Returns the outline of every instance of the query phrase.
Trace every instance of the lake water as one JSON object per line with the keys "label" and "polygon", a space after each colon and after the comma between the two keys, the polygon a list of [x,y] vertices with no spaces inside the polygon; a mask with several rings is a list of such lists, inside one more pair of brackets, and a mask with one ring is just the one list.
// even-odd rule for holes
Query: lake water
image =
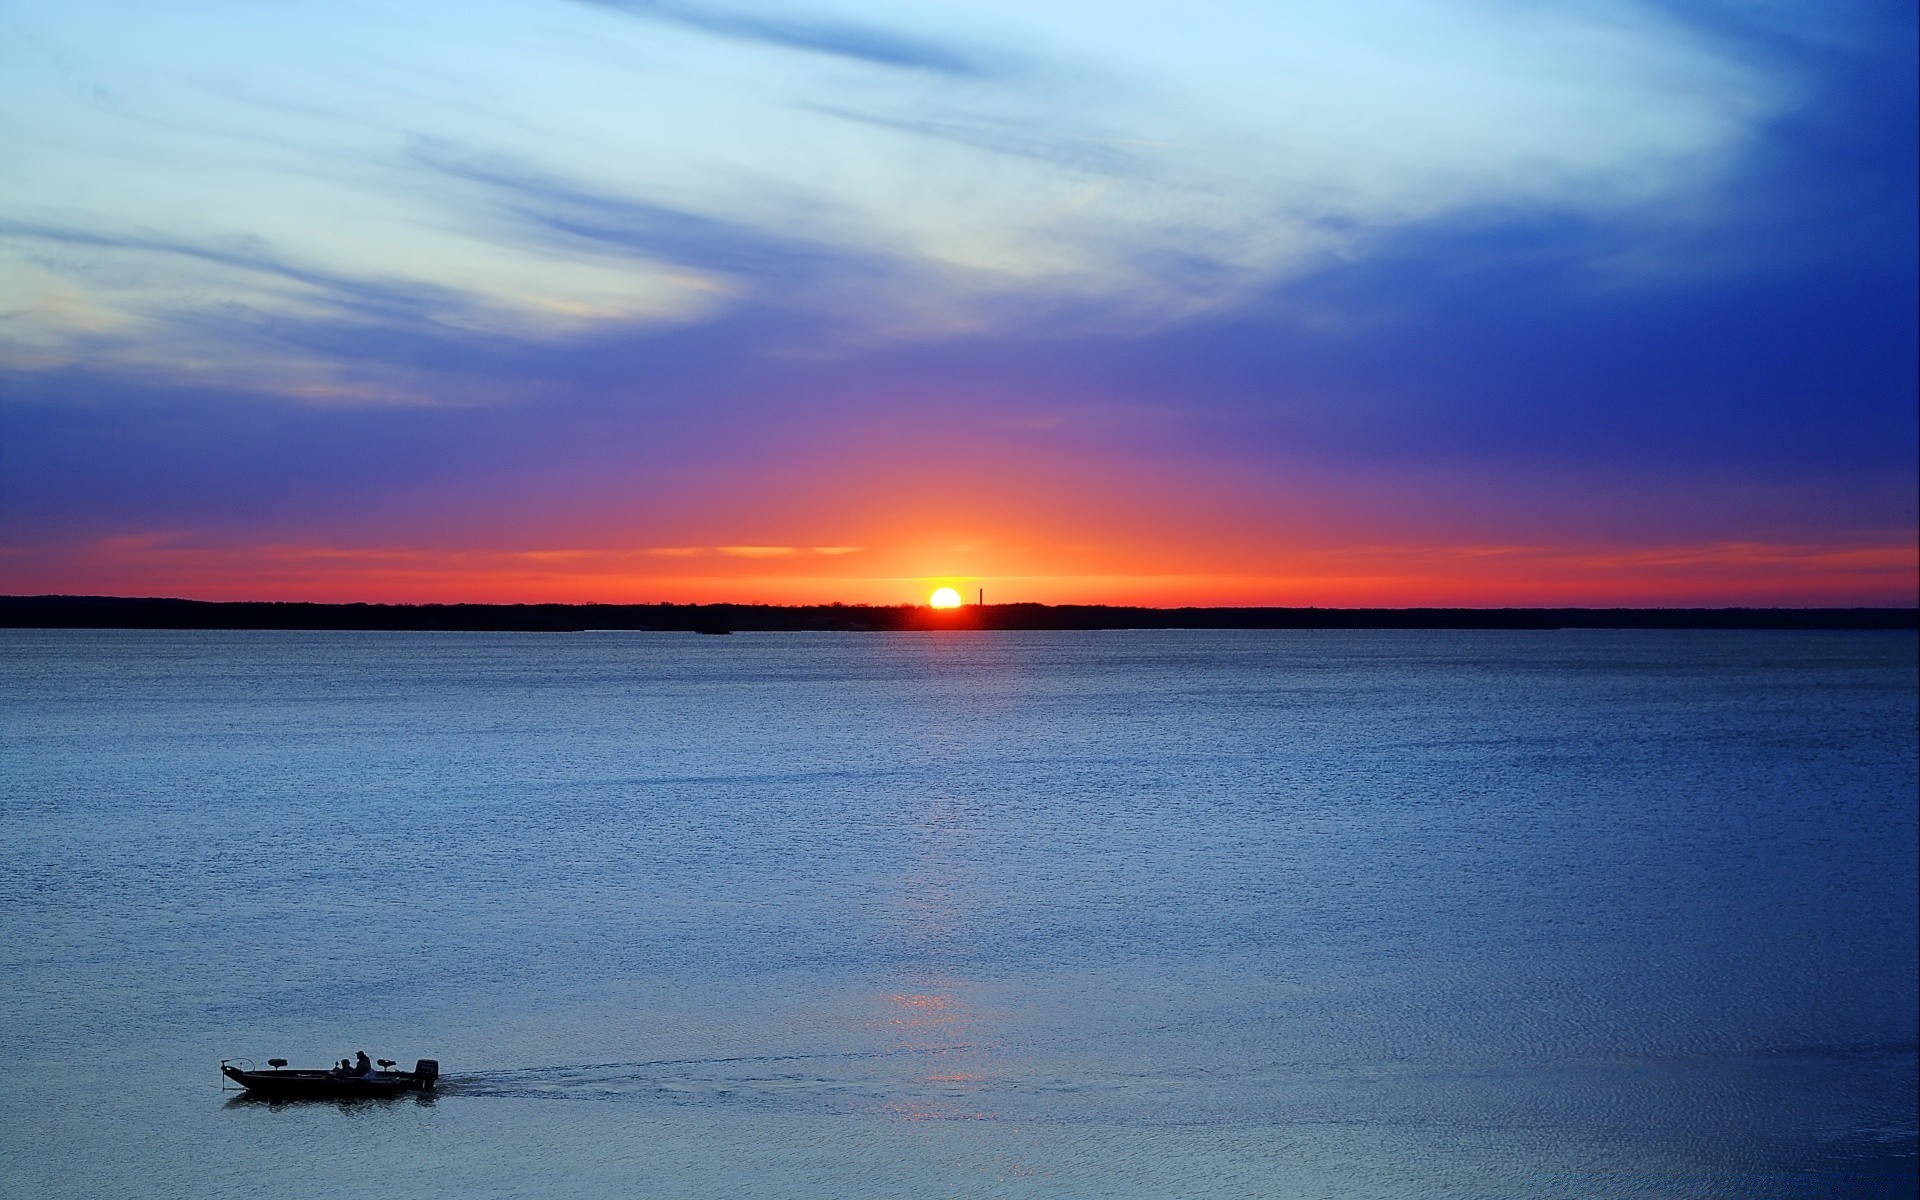
{"label": "lake water", "polygon": [[[491,635],[0,631],[0,1053],[0,1193],[11,1196],[1124,1197],[1874,1197],[1915,1195],[1916,639],[1910,634],[1683,632],[1205,632],[894,635]],[[447,1076],[432,1100],[265,1106],[220,1090],[221,1057],[323,1065],[364,1047],[378,1057],[438,1057]]]}

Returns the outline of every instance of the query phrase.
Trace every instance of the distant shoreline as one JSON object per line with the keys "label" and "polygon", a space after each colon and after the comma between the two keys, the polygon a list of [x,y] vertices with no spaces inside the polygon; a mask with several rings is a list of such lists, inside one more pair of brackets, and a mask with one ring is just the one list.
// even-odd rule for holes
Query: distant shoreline
{"label": "distant shoreline", "polygon": [[642,631],[703,633],[843,631],[1209,629],[1505,629],[1915,630],[1920,627],[1920,610],[1913,608],[1480,608],[1150,607],[1089,605],[998,604],[937,611],[918,605],[589,604],[373,604],[256,601],[230,602],[88,596],[0,596],[0,628],[531,632]]}

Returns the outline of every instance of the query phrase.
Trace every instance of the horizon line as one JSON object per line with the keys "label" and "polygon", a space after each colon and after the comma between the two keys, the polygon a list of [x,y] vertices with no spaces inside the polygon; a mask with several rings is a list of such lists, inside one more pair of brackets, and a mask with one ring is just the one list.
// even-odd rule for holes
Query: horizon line
{"label": "horizon line", "polygon": [[1194,607],[1163,609],[1107,605],[1053,605],[1031,602],[937,608],[927,605],[786,605],[729,603],[541,604],[381,604],[308,601],[202,601],[168,598],[45,596],[0,598],[0,628],[202,631],[583,633],[588,631],[723,634],[738,632],[1001,632],[1171,630],[1359,631],[1366,630],[1542,631],[1559,629],[1633,630],[1920,631],[1920,608],[1446,608]]}
{"label": "horizon line", "polygon": [[921,600],[889,603],[830,601],[779,603],[763,601],[506,601],[452,600],[440,601],[205,599],[181,596],[133,596],[92,593],[0,593],[0,605],[22,602],[110,602],[128,604],[174,604],[220,606],[345,607],[404,609],[447,608],[523,609],[650,608],[701,608],[726,607],[800,611],[831,608],[950,613],[999,608],[1090,609],[1167,613],[1184,612],[1329,612],[1366,613],[1469,612],[1589,613],[1848,612],[1920,613],[1920,605],[1793,605],[1771,604],[1670,605],[1561,605],[1515,604],[1461,605],[1209,604],[1156,605],[1098,602],[997,601],[964,603],[954,608],[938,609]]}

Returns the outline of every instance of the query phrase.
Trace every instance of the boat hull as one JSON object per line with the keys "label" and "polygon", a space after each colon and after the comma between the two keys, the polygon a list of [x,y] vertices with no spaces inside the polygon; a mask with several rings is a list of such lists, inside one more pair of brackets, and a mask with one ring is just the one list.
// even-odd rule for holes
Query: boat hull
{"label": "boat hull", "polygon": [[253,1072],[223,1063],[222,1074],[252,1094],[271,1099],[357,1099],[390,1097],[405,1093],[432,1090],[434,1077],[415,1072],[378,1072],[365,1076],[347,1076],[328,1071],[274,1070]]}

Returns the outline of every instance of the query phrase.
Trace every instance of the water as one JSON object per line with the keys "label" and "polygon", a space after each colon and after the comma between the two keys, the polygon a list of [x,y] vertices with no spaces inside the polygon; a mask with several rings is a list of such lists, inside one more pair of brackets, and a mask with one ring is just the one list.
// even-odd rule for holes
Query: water
{"label": "water", "polygon": [[[15,631],[0,633],[0,1053],[0,1194],[49,1197],[366,1195],[756,1197],[1866,1197],[1915,1195],[1915,639],[1908,634],[1269,632],[891,635],[414,635]],[[439,1057],[448,1076],[433,1100],[276,1106],[234,1101],[214,1072],[222,1056],[323,1064],[362,1048],[388,1058]]]}

